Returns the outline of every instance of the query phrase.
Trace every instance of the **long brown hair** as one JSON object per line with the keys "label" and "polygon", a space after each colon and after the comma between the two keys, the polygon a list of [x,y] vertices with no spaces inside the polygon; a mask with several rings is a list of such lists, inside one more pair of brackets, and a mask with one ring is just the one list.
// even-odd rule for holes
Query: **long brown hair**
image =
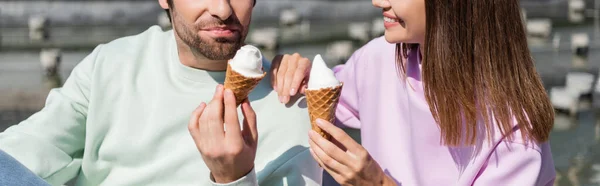
{"label": "long brown hair", "polygon": [[[521,131],[523,139],[539,143],[547,141],[554,122],[554,111],[535,68],[527,43],[520,11],[519,0],[424,0],[426,9],[426,24],[425,45],[423,49],[422,78],[424,85],[424,93],[433,116],[440,128],[443,144],[453,146],[464,144],[469,145],[475,144],[478,134],[477,118],[485,118],[485,132],[489,138],[494,129],[493,122],[509,140],[513,138],[513,120],[516,119],[517,125]],[[398,66],[401,72],[406,73],[403,61],[407,56],[407,51],[418,49],[418,44],[407,44],[397,46],[398,58]]]}

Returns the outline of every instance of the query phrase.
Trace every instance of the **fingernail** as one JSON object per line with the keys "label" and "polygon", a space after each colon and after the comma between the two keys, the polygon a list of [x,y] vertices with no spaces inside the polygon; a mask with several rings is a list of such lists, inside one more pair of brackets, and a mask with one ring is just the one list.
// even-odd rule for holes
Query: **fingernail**
{"label": "fingernail", "polygon": [[289,96],[285,96],[282,98],[284,98],[283,102],[284,100],[284,103],[288,103],[290,98]]}
{"label": "fingernail", "polygon": [[293,96],[296,94],[296,89],[294,88],[293,87],[290,91],[290,95]]}
{"label": "fingernail", "polygon": [[226,89],[225,92],[225,97],[230,98],[231,97],[233,93],[230,89]]}
{"label": "fingernail", "polygon": [[272,87],[274,88],[272,89],[277,90],[277,86],[276,85]]}
{"label": "fingernail", "polygon": [[283,102],[282,96],[279,96],[279,99],[280,103],[284,103]]}

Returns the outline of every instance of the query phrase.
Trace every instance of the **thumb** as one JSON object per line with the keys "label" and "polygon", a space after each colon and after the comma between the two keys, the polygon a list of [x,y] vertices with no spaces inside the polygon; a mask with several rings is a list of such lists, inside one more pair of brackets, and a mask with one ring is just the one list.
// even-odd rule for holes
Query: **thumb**
{"label": "thumb", "polygon": [[256,147],[258,140],[257,121],[255,112],[254,111],[250,105],[249,100],[245,99],[241,106],[244,117],[242,134],[246,143],[254,147]]}

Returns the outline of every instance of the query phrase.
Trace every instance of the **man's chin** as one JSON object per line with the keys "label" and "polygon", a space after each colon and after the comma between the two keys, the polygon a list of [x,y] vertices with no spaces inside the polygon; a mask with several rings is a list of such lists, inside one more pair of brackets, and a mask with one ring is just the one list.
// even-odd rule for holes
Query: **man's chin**
{"label": "man's chin", "polygon": [[228,60],[234,57],[237,51],[241,46],[242,45],[238,43],[224,42],[213,41],[213,42],[199,45],[201,46],[196,46],[196,50],[198,51],[206,57],[211,60]]}

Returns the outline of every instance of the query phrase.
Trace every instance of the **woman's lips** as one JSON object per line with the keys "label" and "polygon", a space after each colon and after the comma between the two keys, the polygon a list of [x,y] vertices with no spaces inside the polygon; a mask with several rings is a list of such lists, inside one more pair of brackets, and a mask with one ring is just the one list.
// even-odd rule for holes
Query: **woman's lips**
{"label": "woman's lips", "polygon": [[402,20],[397,18],[394,16],[384,13],[383,16],[384,22],[384,26],[386,29],[389,28],[396,26],[397,26],[403,23],[403,21]]}

